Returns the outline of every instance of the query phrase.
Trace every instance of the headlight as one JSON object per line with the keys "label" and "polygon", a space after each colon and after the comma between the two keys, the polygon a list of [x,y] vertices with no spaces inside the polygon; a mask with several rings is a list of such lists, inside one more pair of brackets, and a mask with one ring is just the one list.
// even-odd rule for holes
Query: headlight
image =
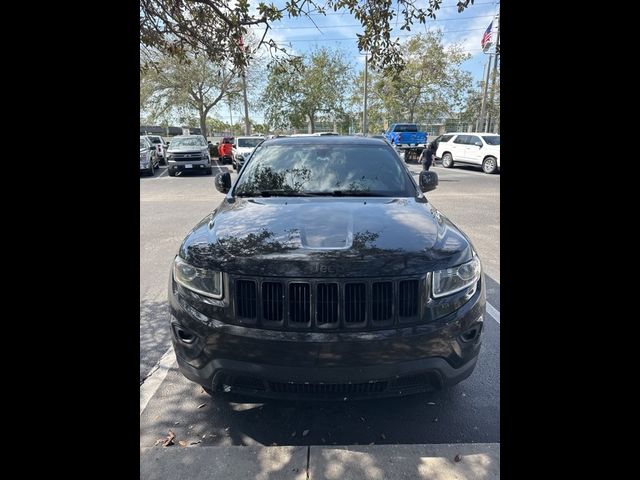
{"label": "headlight", "polygon": [[174,277],[175,281],[184,287],[199,294],[214,298],[220,299],[223,295],[222,286],[222,276],[221,272],[214,271],[193,267],[179,257],[176,257],[174,263]]}
{"label": "headlight", "polygon": [[433,297],[438,298],[458,292],[475,284],[480,279],[481,271],[480,261],[476,255],[472,260],[459,266],[443,270],[437,271],[433,273]]}

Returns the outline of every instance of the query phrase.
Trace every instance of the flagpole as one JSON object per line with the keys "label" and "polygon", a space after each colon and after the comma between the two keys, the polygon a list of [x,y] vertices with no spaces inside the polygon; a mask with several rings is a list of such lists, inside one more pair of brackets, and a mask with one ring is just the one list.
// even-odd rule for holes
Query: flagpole
{"label": "flagpole", "polygon": [[[500,24],[499,15],[497,15],[498,23],[496,42],[494,63],[492,75],[492,79],[491,92],[488,106],[489,105],[493,105],[495,92],[496,74],[499,52],[500,30]],[[484,131],[488,132],[490,127],[491,121],[491,114],[489,108],[487,108],[486,119]]]}
{"label": "flagpole", "polygon": [[485,107],[488,88],[491,58],[493,54],[489,54],[489,58],[487,64],[486,72],[486,76],[483,74],[484,86],[484,90],[482,99],[480,116],[478,118],[476,122],[476,132],[479,132],[480,124],[485,115]]}

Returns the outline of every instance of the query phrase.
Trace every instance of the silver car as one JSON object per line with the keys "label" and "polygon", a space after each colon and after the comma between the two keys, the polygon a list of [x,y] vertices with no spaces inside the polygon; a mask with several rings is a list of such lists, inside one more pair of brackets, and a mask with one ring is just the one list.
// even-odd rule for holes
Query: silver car
{"label": "silver car", "polygon": [[203,171],[208,175],[212,175],[212,164],[207,141],[202,135],[180,135],[172,138],[166,151],[166,163],[168,167],[169,176],[176,176],[184,172]]}
{"label": "silver car", "polygon": [[154,171],[159,165],[159,163],[156,148],[146,137],[140,135],[140,171],[150,174],[152,176],[154,175]]}

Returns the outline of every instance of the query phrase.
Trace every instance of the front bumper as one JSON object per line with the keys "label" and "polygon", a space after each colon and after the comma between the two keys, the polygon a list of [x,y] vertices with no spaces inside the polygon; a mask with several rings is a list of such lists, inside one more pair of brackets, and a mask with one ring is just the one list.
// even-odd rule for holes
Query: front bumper
{"label": "front bumper", "polygon": [[[176,172],[180,172],[185,171],[185,172],[198,171],[204,171],[210,167],[209,161],[205,160],[193,161],[182,161],[168,160],[167,164],[169,169]],[[187,167],[187,165],[191,165],[191,167]]]}
{"label": "front bumper", "polygon": [[179,367],[185,377],[209,389],[268,398],[294,398],[316,400],[336,400],[399,396],[435,390],[458,383],[468,377],[474,370],[481,345],[485,300],[483,281],[471,299],[457,310],[431,323],[362,332],[299,332],[266,330],[223,323],[215,320],[207,326],[197,319],[200,314],[187,304],[170,278],[169,293],[172,339]]}

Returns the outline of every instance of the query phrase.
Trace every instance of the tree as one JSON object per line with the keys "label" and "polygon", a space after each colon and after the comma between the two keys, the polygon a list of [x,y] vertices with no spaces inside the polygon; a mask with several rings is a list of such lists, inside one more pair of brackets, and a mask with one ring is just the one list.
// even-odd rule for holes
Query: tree
{"label": "tree", "polygon": [[300,128],[308,123],[309,133],[314,133],[317,116],[335,116],[340,114],[343,110],[351,77],[350,66],[343,61],[344,55],[338,51],[332,52],[325,48],[314,50],[309,56],[296,58],[291,66],[274,65],[270,68],[266,87],[262,99],[265,106],[265,119],[272,127],[283,128],[289,126]]}
{"label": "tree", "polygon": [[[162,68],[153,68],[145,70],[142,76],[146,98],[145,106],[151,111],[154,118],[165,118],[170,115],[178,114],[184,123],[195,114],[203,136],[207,136],[207,116],[210,111],[223,100],[241,92],[241,85],[235,70],[232,65],[217,65],[212,63],[205,57],[201,55],[190,55],[184,60],[169,56],[160,57],[156,61]],[[143,89],[141,85],[141,104],[143,97]]]}
{"label": "tree", "polygon": [[[454,0],[428,0],[426,5],[418,7],[415,0],[397,0],[395,9],[392,0],[287,0],[280,9],[273,3],[257,0],[238,0],[233,2],[226,0],[140,0],[140,38],[143,45],[154,48],[165,54],[181,57],[189,50],[202,52],[212,61],[224,57],[229,58],[236,67],[249,64],[258,48],[267,48],[271,53],[278,50],[287,52],[272,39],[267,40],[266,35],[271,25],[286,16],[291,17],[306,16],[312,20],[311,14],[324,14],[329,10],[349,12],[362,24],[363,34],[356,34],[359,50],[369,52],[371,65],[387,71],[397,72],[403,68],[404,62],[398,40],[391,40],[392,24],[400,24],[400,30],[410,31],[414,23],[425,24],[428,18],[435,19],[442,2],[453,3]],[[243,51],[242,40],[247,34],[248,28],[257,26],[264,28],[260,41],[251,50]],[[475,0],[455,0],[459,11],[465,10]]]}
{"label": "tree", "polygon": [[[406,53],[406,65],[401,75],[395,78],[385,75],[383,71],[372,69],[370,77],[368,118],[370,125],[377,128],[384,124],[399,121],[418,122],[449,114],[460,109],[464,103],[465,95],[471,84],[472,78],[469,72],[461,70],[460,64],[471,57],[465,53],[461,45],[455,44],[445,48],[441,31],[416,35],[405,42],[403,48]],[[362,88],[365,80],[360,75],[354,93],[354,103],[361,103]]]}
{"label": "tree", "polygon": [[[469,90],[466,100],[466,103],[463,109],[461,116],[462,121],[474,124],[478,123],[478,130],[483,130],[485,119],[480,117],[481,113],[482,101],[485,81],[477,82],[476,90]],[[487,95],[487,103],[485,107],[485,115],[487,111],[491,118],[491,125],[488,130],[499,132],[500,114],[500,70],[497,70],[496,75],[494,102],[491,104],[489,101],[489,95]]]}

